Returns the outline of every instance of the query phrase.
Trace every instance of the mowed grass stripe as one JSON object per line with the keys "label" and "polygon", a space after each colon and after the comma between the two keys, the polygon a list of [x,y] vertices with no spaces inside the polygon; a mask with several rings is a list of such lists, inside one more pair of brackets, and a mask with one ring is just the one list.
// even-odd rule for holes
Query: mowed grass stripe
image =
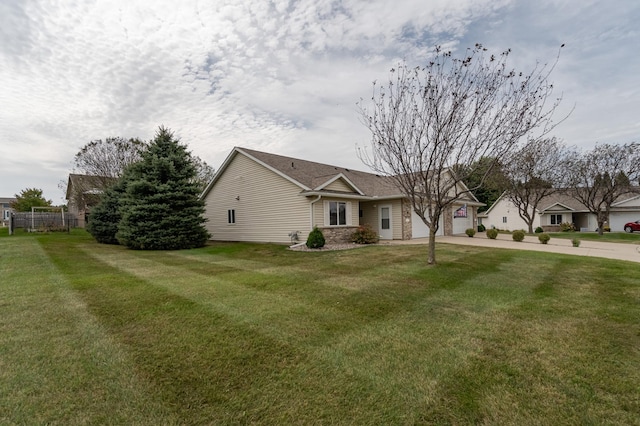
{"label": "mowed grass stripe", "polygon": [[[218,245],[182,252],[135,252],[116,247],[94,246],[85,238],[55,236],[38,238],[76,296],[85,304],[89,313],[125,352],[137,374],[158,391],[154,395],[183,423],[258,424],[547,424],[550,418],[554,424],[634,424],[640,416],[638,404],[640,272],[628,267],[628,263],[525,252],[438,246],[440,265],[428,268],[423,247],[372,247],[340,253],[291,253],[277,246],[241,244]],[[136,263],[166,275],[145,279],[117,267],[122,254],[122,263],[135,270]],[[211,276],[222,277],[230,295],[207,293]],[[200,299],[181,296],[179,287],[184,281]],[[228,314],[211,306],[233,304],[235,317]],[[296,307],[287,311],[277,303]]]}
{"label": "mowed grass stripe", "polygon": [[141,418],[147,418],[150,423],[179,422],[155,396],[153,386],[138,375],[126,352],[107,332],[88,310],[86,305],[69,286],[67,280],[51,263],[35,238],[25,239],[0,239],[0,260],[2,279],[0,290],[0,384],[0,424],[34,424],[135,423]]}

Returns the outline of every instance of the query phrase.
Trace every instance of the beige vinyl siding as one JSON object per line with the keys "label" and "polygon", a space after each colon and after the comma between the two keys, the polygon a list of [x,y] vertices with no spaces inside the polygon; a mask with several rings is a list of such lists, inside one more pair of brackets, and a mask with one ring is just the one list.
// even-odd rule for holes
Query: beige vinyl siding
{"label": "beige vinyl siding", "polygon": [[354,190],[349,186],[347,184],[343,179],[336,179],[335,181],[323,188],[323,189],[328,190],[334,191],[349,192],[354,192]]}
{"label": "beige vinyl siding", "polygon": [[363,212],[363,216],[360,220],[360,224],[369,224],[375,232],[379,232],[378,213],[377,204],[373,202],[366,202],[364,203],[360,203],[360,208]]}
{"label": "beige vinyl siding", "polygon": [[[303,240],[310,231],[310,215],[309,200],[300,195],[301,188],[270,170],[239,153],[232,159],[205,198],[206,208],[205,216],[208,220],[206,225],[214,240],[227,241],[277,242],[286,243],[290,242],[289,232],[299,231]],[[231,208],[235,210],[236,224],[228,224],[228,212]]]}
{"label": "beige vinyl siding", "polygon": [[390,200],[389,202],[392,206],[392,223],[393,239],[402,240],[402,199],[397,199],[395,200]]}
{"label": "beige vinyl siding", "polygon": [[313,213],[314,226],[322,227],[329,226],[328,224],[325,224],[325,203],[329,201],[346,202],[351,204],[351,208],[350,213],[351,221],[349,226],[355,226],[359,225],[359,200],[353,200],[333,198],[322,198],[314,204]]}
{"label": "beige vinyl siding", "polygon": [[401,199],[397,199],[393,200],[388,200],[372,202],[361,203],[360,207],[363,211],[363,216],[360,222],[370,224],[375,231],[378,232],[380,228],[378,207],[381,205],[391,205],[391,214],[392,238],[400,240],[402,239],[402,203]]}

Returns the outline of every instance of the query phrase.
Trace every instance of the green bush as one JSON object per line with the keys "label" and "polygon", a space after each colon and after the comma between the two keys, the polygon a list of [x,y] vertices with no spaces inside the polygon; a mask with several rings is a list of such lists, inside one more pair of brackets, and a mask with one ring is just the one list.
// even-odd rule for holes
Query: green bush
{"label": "green bush", "polygon": [[321,230],[316,227],[309,233],[306,243],[306,247],[315,249],[323,247],[325,244],[325,239]]}
{"label": "green bush", "polygon": [[469,228],[465,230],[466,235],[470,237],[473,237],[475,235],[476,231],[476,230],[472,228]]}
{"label": "green bush", "polygon": [[488,229],[486,232],[487,237],[490,239],[496,239],[498,234],[498,232],[497,230],[492,228],[493,229]]}
{"label": "green bush", "polygon": [[480,232],[484,232],[486,231],[486,227],[482,224],[479,224],[477,227],[477,231]]}
{"label": "green bush", "polygon": [[513,240],[518,242],[522,242],[523,241],[525,236],[525,232],[521,230],[515,230],[517,231],[513,231],[512,236]]}
{"label": "green bush", "polygon": [[540,233],[542,234],[539,234],[538,238],[540,242],[540,243],[545,244],[549,243],[548,242],[551,238],[548,234],[544,233]]}
{"label": "green bush", "polygon": [[562,232],[570,232],[574,231],[574,227],[572,223],[566,222],[565,223],[561,223],[560,227]]}
{"label": "green bush", "polygon": [[534,232],[537,233],[543,233],[544,231],[542,227],[538,226],[538,228],[537,226]]}
{"label": "green bush", "polygon": [[359,244],[376,244],[379,240],[379,235],[373,230],[369,224],[365,224],[358,227],[358,228],[351,236],[352,242]]}
{"label": "green bush", "polygon": [[580,239],[576,238],[571,239],[573,247],[579,247],[580,245],[580,241],[581,243]]}

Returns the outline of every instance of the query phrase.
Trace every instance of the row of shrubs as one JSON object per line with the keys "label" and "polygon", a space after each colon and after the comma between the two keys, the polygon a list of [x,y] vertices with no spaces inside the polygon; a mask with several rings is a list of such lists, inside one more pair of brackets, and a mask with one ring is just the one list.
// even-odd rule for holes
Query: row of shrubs
{"label": "row of shrubs", "polygon": [[[365,224],[358,227],[358,228],[351,236],[351,241],[358,244],[376,244],[379,240],[379,235],[372,229],[370,225]],[[322,231],[315,226],[307,238],[306,245],[309,248],[320,248],[324,246],[326,242]]]}
{"label": "row of shrubs", "polygon": [[[538,238],[541,244],[546,244],[550,241],[551,237],[546,233],[542,232],[541,228],[537,228],[535,232],[539,234]],[[524,239],[526,234],[524,230],[517,230],[512,232],[512,239],[517,242],[522,242]],[[489,239],[496,239],[498,235],[498,229],[493,229],[486,230],[486,234]],[[472,228],[468,228],[465,232],[469,237],[473,237],[476,233],[476,230]],[[572,245],[575,247],[579,247],[581,241],[577,238],[572,238]],[[478,231],[480,231],[480,227],[484,228],[483,224],[478,226]],[[539,233],[537,229],[541,230]]]}

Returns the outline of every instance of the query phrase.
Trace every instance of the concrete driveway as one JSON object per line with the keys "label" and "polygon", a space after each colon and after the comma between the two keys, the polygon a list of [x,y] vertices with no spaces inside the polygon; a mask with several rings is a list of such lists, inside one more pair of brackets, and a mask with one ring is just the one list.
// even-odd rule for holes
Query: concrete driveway
{"label": "concrete driveway", "polygon": [[[496,240],[488,239],[484,233],[478,233],[472,238],[465,235],[445,236],[436,236],[436,242],[463,245],[537,251],[574,255],[606,258],[630,261],[640,263],[640,244],[614,243],[582,240],[579,247],[573,247],[570,239],[553,238],[545,245],[541,244],[536,236],[525,236],[524,242],[514,242],[510,234],[499,234]],[[428,237],[406,241],[395,241],[387,243],[394,244],[428,244]]]}

